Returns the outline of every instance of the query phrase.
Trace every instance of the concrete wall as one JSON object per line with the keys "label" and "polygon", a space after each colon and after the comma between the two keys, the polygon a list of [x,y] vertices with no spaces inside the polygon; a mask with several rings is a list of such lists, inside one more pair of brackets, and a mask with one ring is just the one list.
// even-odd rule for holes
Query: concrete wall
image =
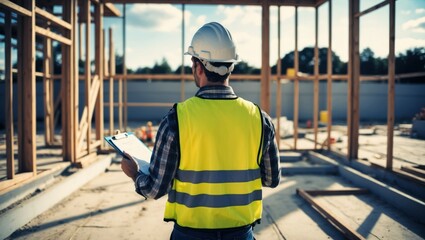
{"label": "concrete wall", "polygon": [[[128,81],[128,102],[178,102],[180,99],[180,82],[166,81],[133,81]],[[362,121],[386,122],[387,110],[387,83],[382,83],[362,82],[360,85],[360,117]],[[396,94],[395,103],[395,115],[396,121],[410,121],[414,115],[423,107],[425,107],[425,84],[396,84],[395,90]],[[334,82],[332,94],[333,102],[333,115],[334,121],[346,122],[347,108],[347,82]],[[299,117],[300,122],[312,119],[313,113],[313,85],[311,81],[300,81]],[[149,120],[158,121],[168,112],[169,107],[129,107],[128,112],[128,121],[145,121]],[[239,96],[259,104],[260,100],[260,83],[253,81],[235,81],[230,83]],[[289,120],[293,118],[293,103],[294,98],[292,81],[282,85],[282,115],[287,116]],[[37,114],[37,119],[42,121],[44,112],[43,99],[43,92],[42,83],[38,81],[36,90],[37,96],[36,102]],[[319,111],[326,110],[326,82],[321,82],[319,86]],[[271,116],[275,117],[276,99],[276,83],[271,83]],[[0,112],[5,113],[5,95],[4,82],[0,82]],[[186,98],[192,96],[196,93],[197,89],[193,82],[186,82],[185,87]],[[82,111],[84,103],[84,85],[82,81],[80,84],[80,116]],[[17,96],[16,85],[14,87],[14,106],[15,112],[14,120],[17,121]],[[105,82],[104,97],[105,95],[105,102],[108,101],[109,91],[107,82]],[[118,84],[115,84],[114,91],[115,101],[118,101]],[[108,121],[109,113],[108,107],[105,107],[105,121]],[[4,124],[5,118],[0,116],[0,125]],[[117,108],[115,108],[115,121],[117,121],[118,115]],[[58,82],[55,87],[57,94],[60,86]]]}

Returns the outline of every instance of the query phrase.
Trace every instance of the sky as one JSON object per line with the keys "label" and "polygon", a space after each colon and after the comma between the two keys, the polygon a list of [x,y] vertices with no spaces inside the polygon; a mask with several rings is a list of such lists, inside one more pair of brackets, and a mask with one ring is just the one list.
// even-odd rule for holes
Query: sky
{"label": "sky", "polygon": [[[222,23],[231,33],[237,47],[237,52],[242,60],[255,67],[261,68],[261,6],[220,5],[184,5],[184,15],[185,31],[182,35],[182,22],[183,16],[182,5],[160,4],[126,4],[126,61],[128,68],[135,69],[139,67],[151,67],[157,62],[161,62],[165,58],[174,71],[184,61],[185,66],[190,64],[190,57],[182,57],[182,53],[186,51],[195,32],[206,23],[214,21]],[[396,0],[396,32],[395,47],[396,55],[414,47],[425,47],[425,0]],[[371,48],[376,57],[384,58],[388,56],[389,36],[389,6],[385,6],[360,18],[360,51],[367,47]],[[332,49],[343,61],[348,61],[348,0],[332,0]],[[301,50],[306,47],[313,47],[315,43],[315,8],[299,7],[298,12],[298,49]],[[281,34],[281,57],[295,48],[295,7],[282,7],[280,8]],[[270,6],[270,64],[274,65],[278,58],[278,6]],[[123,20],[119,18],[105,18],[104,27],[113,29],[114,47],[118,55],[123,53]],[[326,2],[318,8],[319,24],[318,43],[320,47],[328,47],[328,12],[329,6]],[[360,12],[382,1],[383,0],[360,0]],[[123,5],[116,4],[117,8],[123,13]],[[108,50],[108,40],[104,43]]]}

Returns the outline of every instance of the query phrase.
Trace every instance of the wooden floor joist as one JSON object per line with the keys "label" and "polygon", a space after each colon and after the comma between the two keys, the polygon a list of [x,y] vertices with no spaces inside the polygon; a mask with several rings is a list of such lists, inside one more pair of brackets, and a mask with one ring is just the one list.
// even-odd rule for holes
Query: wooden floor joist
{"label": "wooden floor joist", "polygon": [[298,196],[299,195],[308,202],[323,216],[335,226],[339,230],[344,234],[347,239],[357,240],[366,239],[357,232],[357,231],[348,226],[344,221],[335,217],[331,210],[326,207],[322,204],[315,200],[312,195],[340,195],[357,194],[361,193],[362,194],[367,193],[367,190],[363,189],[353,189],[331,190],[314,190],[310,191],[299,189],[296,190]]}

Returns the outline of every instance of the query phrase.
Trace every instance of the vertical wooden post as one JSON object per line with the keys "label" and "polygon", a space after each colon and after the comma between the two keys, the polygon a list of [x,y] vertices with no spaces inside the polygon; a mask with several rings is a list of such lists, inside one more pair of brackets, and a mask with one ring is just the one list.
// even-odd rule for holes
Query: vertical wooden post
{"label": "vertical wooden post", "polygon": [[296,5],[295,10],[295,37],[294,64],[295,73],[294,86],[294,137],[294,147],[295,151],[297,149],[298,131],[298,125],[299,105],[299,79],[298,75],[299,67],[299,63],[298,42],[298,8]]}
{"label": "vertical wooden post", "polygon": [[[82,54],[77,55],[77,35],[76,37],[77,32],[77,28],[80,28],[78,33],[81,37],[81,24],[78,23],[77,14],[77,6],[78,8],[77,0],[73,0],[71,6],[71,17],[70,22],[72,25],[72,30],[71,35],[72,39],[71,54],[71,59],[73,68],[72,70],[71,83],[70,89],[72,89],[72,95],[71,93],[72,99],[70,100],[72,113],[70,122],[71,122],[74,128],[70,131],[72,135],[73,141],[73,150],[71,162],[76,162],[76,158],[78,149],[77,143],[78,145],[79,127],[79,64]],[[79,48],[81,48],[81,44],[79,44]]]}
{"label": "vertical wooden post", "polygon": [[[44,38],[43,57],[43,69],[44,75],[43,79],[44,111],[45,135],[45,143],[48,147],[53,144],[52,124],[54,127],[54,119],[51,117],[54,116],[53,109],[51,108],[52,104],[51,104],[54,100],[51,94],[51,88],[50,88],[52,80],[51,71],[50,67],[52,60],[52,46],[51,42],[52,42],[50,38]],[[50,29],[50,22],[47,22],[46,27],[48,29]]]}
{"label": "vertical wooden post", "polygon": [[109,28],[109,119],[110,123],[109,132],[110,135],[114,134],[114,86],[115,66],[115,58],[114,47],[113,36],[113,32],[112,28]]}
{"label": "vertical wooden post", "polygon": [[347,124],[348,132],[348,153],[347,155],[348,159],[357,159],[358,153],[358,141],[359,119],[359,79],[360,71],[359,48],[359,18],[355,16],[359,11],[359,0],[349,0],[349,53],[348,76],[348,114]]}
{"label": "vertical wooden post", "polygon": [[313,115],[314,137],[314,149],[317,149],[317,145],[318,123],[319,101],[319,64],[318,37],[318,22],[319,20],[318,7],[315,7],[315,38],[314,59],[314,83],[313,104]]}
{"label": "vertical wooden post", "polygon": [[[85,90],[85,103],[87,110],[87,119],[82,119],[82,121],[87,121],[86,146],[88,152],[90,150],[91,136],[91,124],[92,116],[91,111],[92,113],[91,107],[90,109],[92,99],[90,95],[91,87],[91,60],[90,56],[91,48],[90,50],[91,24],[91,11],[90,9],[91,5],[91,1],[85,1],[85,14],[86,14],[85,18],[86,22],[85,21],[86,26],[85,43],[85,81],[86,79],[85,85],[86,89]],[[85,133],[80,133],[83,134]]]}
{"label": "vertical wooden post", "polygon": [[185,40],[185,4],[182,4],[182,43],[181,48],[182,46],[181,69],[181,101],[184,101],[185,99],[185,84],[184,73],[185,75],[184,68],[184,56],[185,48],[184,50]]}
{"label": "vertical wooden post", "polygon": [[35,102],[36,97],[35,88],[35,16],[35,0],[24,0],[22,6],[32,13],[30,17],[26,16],[20,17],[22,28],[19,28],[19,37],[18,42],[20,42],[18,49],[18,89],[19,93],[18,100],[19,107],[18,120],[18,128],[19,134],[18,138],[19,160],[19,172],[32,172],[34,176],[37,174],[36,167],[36,117],[35,113],[36,109]]}
{"label": "vertical wooden post", "polygon": [[332,119],[332,76],[333,72],[332,71],[333,67],[332,62],[333,58],[332,53],[332,0],[329,0],[328,3],[329,10],[328,11],[329,16],[328,19],[328,25],[329,23],[328,32],[329,35],[328,40],[327,65],[327,146],[328,150],[331,150],[331,141]]}
{"label": "vertical wooden post", "polygon": [[[76,137],[74,133],[75,129],[75,125],[73,120],[75,112],[73,111],[74,105],[75,89],[73,88],[75,71],[75,54],[73,53],[74,45],[68,45],[62,44],[62,62],[63,60],[62,69],[62,117],[63,155],[64,161],[74,162],[76,157],[75,156]],[[72,24],[74,22],[75,0],[71,0],[69,1],[65,1],[63,7],[63,16],[64,20]],[[74,43],[74,34],[72,30],[65,30],[64,36],[71,39],[71,42]]]}
{"label": "vertical wooden post", "polygon": [[128,100],[127,73],[126,62],[126,4],[124,4],[123,7],[123,62],[123,69],[124,83],[123,87],[124,89],[124,96],[123,94],[124,100],[124,110],[123,114],[124,128],[125,132],[127,130],[128,118],[128,108],[127,104]]}
{"label": "vertical wooden post", "polygon": [[261,81],[261,108],[265,111],[269,113],[270,111],[270,66],[269,62],[270,54],[269,43],[270,35],[269,26],[270,28],[269,4],[267,0],[263,1],[262,8],[262,58]]}
{"label": "vertical wooden post", "polygon": [[97,96],[96,103],[95,119],[96,129],[96,139],[102,143],[98,148],[102,149],[104,145],[103,137],[104,135],[104,97],[103,95],[104,91],[103,87],[104,73],[103,65],[104,61],[104,46],[103,27],[103,23],[104,3],[98,3],[95,7],[95,36],[96,40],[95,49],[95,55],[96,73],[99,78],[99,92]]}
{"label": "vertical wooden post", "polygon": [[387,123],[387,161],[386,168],[391,171],[393,167],[393,143],[394,121],[394,111],[395,105],[394,107],[395,95],[395,62],[395,0],[390,0],[389,3],[389,45],[388,68],[388,100]]}
{"label": "vertical wooden post", "polygon": [[5,11],[5,34],[4,38],[5,42],[5,107],[6,139],[6,145],[7,167],[7,179],[13,179],[15,174],[14,153],[14,144],[13,111],[13,86],[12,63],[12,53],[11,55],[12,47],[11,40],[12,36],[11,31],[12,23],[11,19],[12,15],[10,11]]}
{"label": "vertical wooden post", "polygon": [[280,4],[278,7],[278,25],[277,23],[278,31],[278,54],[277,67],[276,94],[276,120],[277,118],[276,132],[275,136],[276,138],[278,149],[280,149],[280,142],[281,138],[280,133],[280,127],[281,107],[281,70],[281,29],[280,22],[281,24],[280,16],[281,12],[280,11]]}

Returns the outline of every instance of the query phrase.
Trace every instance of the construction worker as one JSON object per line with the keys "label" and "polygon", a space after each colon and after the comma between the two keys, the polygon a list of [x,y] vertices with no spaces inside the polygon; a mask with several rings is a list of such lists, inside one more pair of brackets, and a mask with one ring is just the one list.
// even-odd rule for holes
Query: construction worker
{"label": "construction worker", "polygon": [[235,45],[229,31],[219,23],[213,22],[204,25],[196,32],[186,54],[191,55],[193,76],[199,89],[195,96],[181,103],[176,104],[162,120],[158,130],[149,168],[149,175],[139,173],[133,161],[123,158],[121,169],[135,181],[136,192],[147,198],[157,199],[168,193],[168,199],[165,209],[164,220],[176,222],[170,239],[254,239],[252,230],[254,225],[260,222],[262,211],[262,186],[275,187],[280,183],[279,154],[275,139],[274,127],[269,116],[256,105],[236,95],[229,83],[229,76],[238,60]]}

